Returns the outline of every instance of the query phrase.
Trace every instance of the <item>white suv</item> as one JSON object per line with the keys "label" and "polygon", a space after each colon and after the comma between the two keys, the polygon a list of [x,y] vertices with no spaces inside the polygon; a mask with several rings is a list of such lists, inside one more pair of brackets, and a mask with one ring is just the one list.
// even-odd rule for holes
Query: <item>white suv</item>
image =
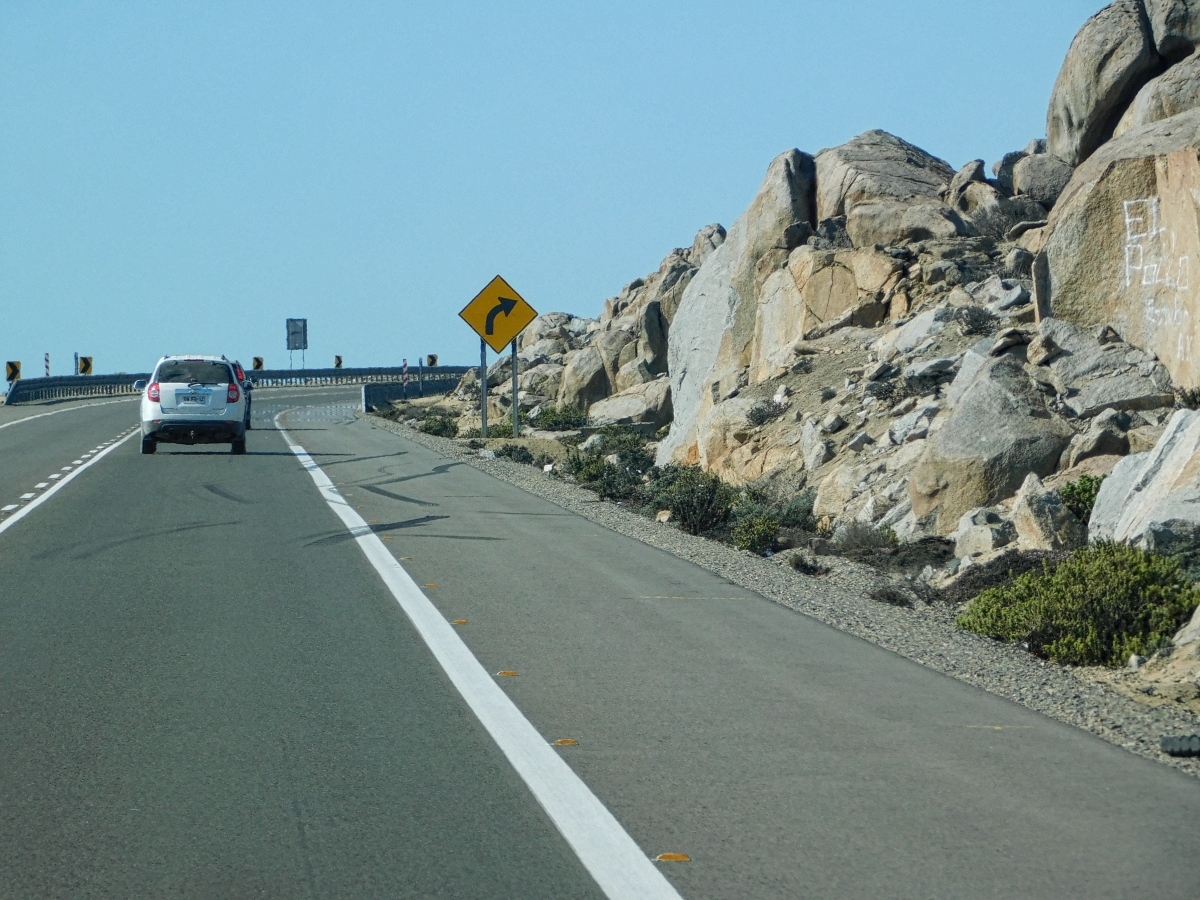
{"label": "white suv", "polygon": [[153,454],[159,442],[188,444],[229,442],[233,454],[245,454],[245,424],[247,399],[238,379],[233,363],[222,356],[167,356],[159,359],[149,383],[137,381],[134,388],[144,389],[141,402],[142,454]]}

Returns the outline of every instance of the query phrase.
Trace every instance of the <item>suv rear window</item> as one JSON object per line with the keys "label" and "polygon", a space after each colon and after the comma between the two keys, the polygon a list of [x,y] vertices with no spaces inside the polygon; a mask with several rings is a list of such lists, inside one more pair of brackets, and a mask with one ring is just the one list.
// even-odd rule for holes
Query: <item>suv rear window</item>
{"label": "suv rear window", "polygon": [[156,373],[154,381],[162,383],[211,384],[225,384],[234,383],[231,371],[226,364],[201,360],[176,360],[162,363]]}

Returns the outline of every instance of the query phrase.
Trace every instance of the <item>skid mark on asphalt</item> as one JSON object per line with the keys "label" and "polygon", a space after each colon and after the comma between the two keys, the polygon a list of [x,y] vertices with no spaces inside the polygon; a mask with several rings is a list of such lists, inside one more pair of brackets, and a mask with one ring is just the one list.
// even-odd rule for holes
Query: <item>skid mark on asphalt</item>
{"label": "skid mark on asphalt", "polygon": [[359,484],[354,487],[382,496],[399,501],[425,507],[438,507],[440,504],[434,502],[426,501],[394,493],[372,485]]}
{"label": "skid mark on asphalt", "polygon": [[[368,526],[371,531],[378,533],[422,526],[438,520],[448,519],[450,516],[426,516],[421,518],[386,524],[373,524]],[[313,540],[305,544],[305,546],[314,546],[335,543],[353,539],[354,535],[343,531],[339,531]]]}
{"label": "skid mark on asphalt", "polygon": [[183,525],[168,529],[157,529],[140,532],[134,535],[101,544],[93,544],[84,549],[80,549],[74,544],[49,549],[33,554],[32,558],[36,560],[47,560],[62,557],[75,560],[86,560],[100,555],[121,546],[160,539],[168,535],[185,533],[203,529],[216,528],[243,524],[243,522],[235,520],[216,523],[198,523]]}
{"label": "skid mark on asphalt", "polygon": [[240,504],[251,504],[255,502],[236,495],[214,484],[203,484],[204,489],[216,496]]}

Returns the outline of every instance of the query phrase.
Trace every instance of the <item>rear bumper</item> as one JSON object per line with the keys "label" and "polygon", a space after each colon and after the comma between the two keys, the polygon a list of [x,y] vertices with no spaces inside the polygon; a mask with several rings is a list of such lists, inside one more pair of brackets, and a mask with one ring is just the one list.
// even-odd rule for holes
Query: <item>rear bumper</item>
{"label": "rear bumper", "polygon": [[151,438],[158,442],[188,444],[213,443],[226,443],[243,438],[245,434],[245,421],[181,420],[172,419],[159,421],[143,421],[141,427],[143,438]]}

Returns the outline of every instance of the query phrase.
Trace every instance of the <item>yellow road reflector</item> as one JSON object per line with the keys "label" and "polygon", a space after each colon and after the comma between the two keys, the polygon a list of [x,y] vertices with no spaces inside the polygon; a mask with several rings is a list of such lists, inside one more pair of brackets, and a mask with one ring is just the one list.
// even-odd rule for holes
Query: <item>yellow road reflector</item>
{"label": "yellow road reflector", "polygon": [[690,857],[684,854],[672,853],[665,853],[653,858],[657,861],[663,862],[686,861],[690,861]]}
{"label": "yellow road reflector", "polygon": [[394,539],[390,536],[386,536],[382,538],[385,541],[391,541]]}
{"label": "yellow road reflector", "polygon": [[377,520],[368,520],[368,524],[377,524]]}
{"label": "yellow road reflector", "polygon": [[434,583],[428,583],[430,584],[425,584],[424,587],[429,588],[436,588],[438,584]]}
{"label": "yellow road reflector", "polygon": [[[402,561],[412,561],[412,557],[400,557],[399,559]],[[384,538],[389,540],[392,538]]]}
{"label": "yellow road reflector", "polygon": [[553,742],[553,744],[559,746],[578,745],[578,742],[572,739],[558,739]]}
{"label": "yellow road reflector", "polygon": [[465,625],[469,624],[467,619],[457,619],[452,622],[453,625]]}
{"label": "yellow road reflector", "polygon": [[518,676],[518,672],[514,671],[504,670],[496,673],[497,676]]}

